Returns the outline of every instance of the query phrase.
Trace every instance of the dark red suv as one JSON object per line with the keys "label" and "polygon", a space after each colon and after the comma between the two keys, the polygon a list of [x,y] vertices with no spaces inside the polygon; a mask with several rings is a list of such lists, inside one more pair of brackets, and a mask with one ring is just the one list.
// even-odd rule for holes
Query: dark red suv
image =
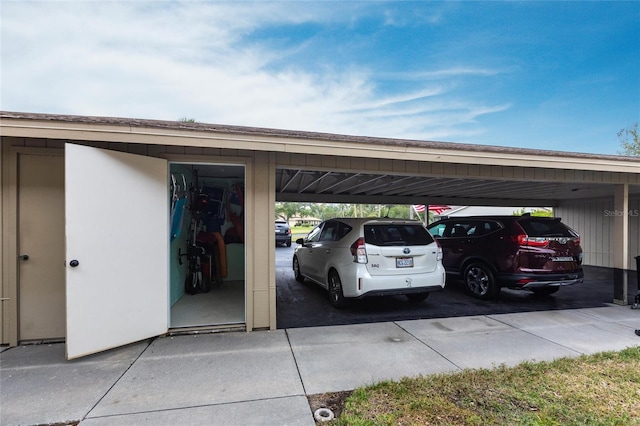
{"label": "dark red suv", "polygon": [[448,275],[462,279],[470,293],[479,299],[491,299],[497,296],[501,287],[529,290],[537,294],[549,295],[558,291],[559,287],[583,282],[582,255],[579,235],[561,222],[560,218],[525,216],[491,216],[459,217],[444,219],[432,224],[427,227],[443,249],[443,264]]}

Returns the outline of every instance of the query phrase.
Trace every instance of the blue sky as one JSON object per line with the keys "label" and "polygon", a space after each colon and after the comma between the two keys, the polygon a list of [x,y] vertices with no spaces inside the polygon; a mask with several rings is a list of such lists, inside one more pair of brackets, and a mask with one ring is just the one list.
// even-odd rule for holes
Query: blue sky
{"label": "blue sky", "polygon": [[346,134],[607,154],[621,150],[617,132],[640,120],[640,1],[491,1],[437,2],[385,1],[169,2],[119,1],[0,1],[1,51],[0,109],[8,111],[107,116],[169,120],[192,118],[200,122]]}

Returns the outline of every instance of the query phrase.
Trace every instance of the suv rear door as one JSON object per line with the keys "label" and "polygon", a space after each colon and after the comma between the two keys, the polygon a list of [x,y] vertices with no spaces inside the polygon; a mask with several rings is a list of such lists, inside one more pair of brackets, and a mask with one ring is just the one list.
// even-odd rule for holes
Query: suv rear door
{"label": "suv rear door", "polygon": [[381,275],[401,275],[433,272],[437,266],[437,255],[438,247],[429,232],[419,223],[376,223],[364,225],[364,236],[368,261],[366,265],[368,271],[372,276]]}
{"label": "suv rear door", "polygon": [[289,234],[289,230],[290,228],[287,222],[285,221],[276,221],[275,224],[275,233],[281,235],[285,235],[285,236]]}
{"label": "suv rear door", "polygon": [[559,218],[549,218],[531,217],[522,219],[517,222],[527,236],[519,235],[518,242],[521,246],[520,257],[520,267],[529,269],[533,272],[554,272],[561,273],[580,269],[581,257],[580,239],[577,233],[562,223]]}

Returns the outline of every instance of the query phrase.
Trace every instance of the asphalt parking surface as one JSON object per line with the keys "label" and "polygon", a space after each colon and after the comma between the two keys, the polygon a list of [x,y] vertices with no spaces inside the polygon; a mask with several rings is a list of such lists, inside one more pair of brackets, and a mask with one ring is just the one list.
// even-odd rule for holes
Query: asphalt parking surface
{"label": "asphalt parking surface", "polygon": [[[557,293],[545,297],[535,296],[529,292],[503,289],[495,301],[484,301],[476,299],[466,293],[461,283],[448,281],[443,292],[431,293],[428,299],[419,303],[410,303],[405,296],[373,297],[355,301],[348,308],[338,310],[329,304],[327,292],[319,286],[308,281],[299,284],[294,278],[291,264],[296,243],[289,247],[279,246],[276,250],[276,293],[277,329],[394,321],[512,313],[602,307],[613,302],[613,269],[584,266],[585,277],[584,283],[561,288]],[[632,271],[629,275],[629,304],[632,304],[637,290],[637,275]]]}

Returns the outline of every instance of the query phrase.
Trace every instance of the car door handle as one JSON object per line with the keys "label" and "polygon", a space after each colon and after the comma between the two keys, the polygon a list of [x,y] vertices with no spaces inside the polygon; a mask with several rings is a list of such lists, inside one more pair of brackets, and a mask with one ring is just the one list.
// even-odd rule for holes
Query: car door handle
{"label": "car door handle", "polygon": [[22,254],[24,255],[19,255],[18,258],[20,260],[27,261],[29,259],[29,255],[27,254]]}

